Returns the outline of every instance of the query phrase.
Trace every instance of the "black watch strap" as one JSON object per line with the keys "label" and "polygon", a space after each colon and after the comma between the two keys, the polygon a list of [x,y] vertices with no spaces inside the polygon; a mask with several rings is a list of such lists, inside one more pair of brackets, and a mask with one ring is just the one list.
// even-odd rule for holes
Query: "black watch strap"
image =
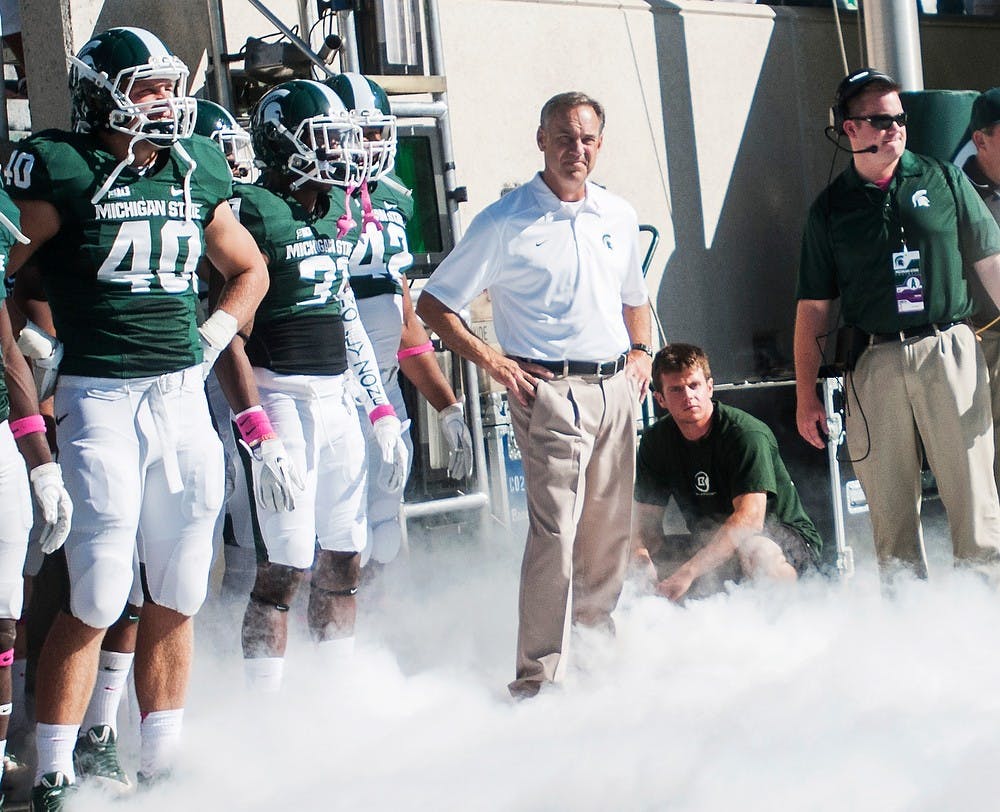
{"label": "black watch strap", "polygon": [[653,352],[651,348],[647,345],[642,343],[632,343],[630,349],[633,350],[637,350],[641,351],[645,353],[652,358],[653,356]]}

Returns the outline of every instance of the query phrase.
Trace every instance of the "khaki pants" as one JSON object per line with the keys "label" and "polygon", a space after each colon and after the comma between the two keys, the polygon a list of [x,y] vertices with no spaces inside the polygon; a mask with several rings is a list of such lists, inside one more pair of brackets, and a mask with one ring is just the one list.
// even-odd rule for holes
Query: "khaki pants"
{"label": "khaki pants", "polygon": [[993,563],[1000,547],[1000,508],[993,472],[994,443],[988,382],[984,358],[971,329],[963,324],[927,337],[872,346],[863,353],[852,377],[845,384],[848,396],[847,438],[851,456],[868,501],[879,563],[882,568],[897,560],[925,578],[927,569],[920,522],[922,457],[925,451],[948,516],[955,559],[970,563]]}
{"label": "khaki pants", "polygon": [[994,477],[1000,490],[1000,445],[1000,331],[989,329],[980,334],[981,340],[980,345],[984,355],[990,382],[991,404],[993,419],[994,443]]}
{"label": "khaki pants", "polygon": [[514,694],[534,694],[544,681],[559,680],[565,670],[565,658],[571,621],[591,626],[611,625],[610,614],[618,601],[628,558],[635,462],[634,411],[638,396],[624,372],[609,378],[569,377],[540,382],[534,400],[525,408],[512,399],[510,406],[514,431],[522,456],[526,482],[529,527],[521,574],[516,678],[510,687]]}

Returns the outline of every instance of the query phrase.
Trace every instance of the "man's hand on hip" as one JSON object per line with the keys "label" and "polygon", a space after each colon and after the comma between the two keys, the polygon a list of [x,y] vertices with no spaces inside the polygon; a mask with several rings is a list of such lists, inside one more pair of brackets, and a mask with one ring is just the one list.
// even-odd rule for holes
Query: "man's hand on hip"
{"label": "man's hand on hip", "polygon": [[536,365],[520,362],[498,354],[491,364],[488,369],[490,375],[498,382],[505,386],[510,394],[522,405],[526,406],[535,396],[535,391],[539,378],[550,379],[554,376],[550,371]]}

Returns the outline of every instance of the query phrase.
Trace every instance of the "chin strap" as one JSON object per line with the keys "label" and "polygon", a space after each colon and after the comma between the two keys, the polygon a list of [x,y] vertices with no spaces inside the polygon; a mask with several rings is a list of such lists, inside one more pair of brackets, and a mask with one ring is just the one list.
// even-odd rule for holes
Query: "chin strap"
{"label": "chin strap", "polygon": [[134,159],[134,154],[133,147],[141,139],[137,136],[130,140],[128,144],[126,156],[118,164],[92,197],[90,202],[95,205],[100,202],[125,168],[130,165]]}
{"label": "chin strap", "polygon": [[194,208],[192,203],[191,184],[193,174],[197,168],[197,163],[184,148],[179,140],[172,145],[176,150],[179,156],[186,162],[187,166],[183,182],[185,209],[185,221],[190,223],[192,219],[192,213]]}
{"label": "chin strap", "polygon": [[373,214],[370,194],[367,182],[361,184],[361,193],[360,193],[363,216],[363,221],[362,230],[365,231],[368,224],[374,224],[378,231],[382,231],[383,227],[382,225]]}
{"label": "chin strap", "polygon": [[342,238],[357,225],[356,221],[352,218],[350,202],[352,195],[356,187],[353,184],[346,187],[345,191],[344,202],[345,212],[337,220],[338,233],[337,235],[338,239]]}

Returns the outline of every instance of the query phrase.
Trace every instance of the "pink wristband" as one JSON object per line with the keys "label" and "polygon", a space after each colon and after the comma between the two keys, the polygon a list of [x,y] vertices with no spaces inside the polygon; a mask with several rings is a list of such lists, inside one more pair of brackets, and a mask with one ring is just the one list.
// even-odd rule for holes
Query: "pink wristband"
{"label": "pink wristband", "polygon": [[391,404],[386,404],[375,407],[372,411],[368,413],[369,420],[373,424],[379,419],[386,416],[397,416]]}
{"label": "pink wristband", "polygon": [[402,360],[406,358],[434,351],[433,345],[431,341],[428,341],[424,344],[403,349],[397,352],[397,360]]}
{"label": "pink wristband", "polygon": [[267,415],[261,406],[256,406],[248,409],[235,416],[235,422],[242,438],[247,444],[252,446],[264,440],[277,437]]}
{"label": "pink wristband", "polygon": [[44,420],[40,414],[35,414],[9,422],[9,426],[14,439],[18,439],[29,434],[36,433],[45,433],[46,429]]}
{"label": "pink wristband", "polygon": [[11,648],[0,653],[0,667],[6,667],[12,665],[14,661],[14,649]]}

